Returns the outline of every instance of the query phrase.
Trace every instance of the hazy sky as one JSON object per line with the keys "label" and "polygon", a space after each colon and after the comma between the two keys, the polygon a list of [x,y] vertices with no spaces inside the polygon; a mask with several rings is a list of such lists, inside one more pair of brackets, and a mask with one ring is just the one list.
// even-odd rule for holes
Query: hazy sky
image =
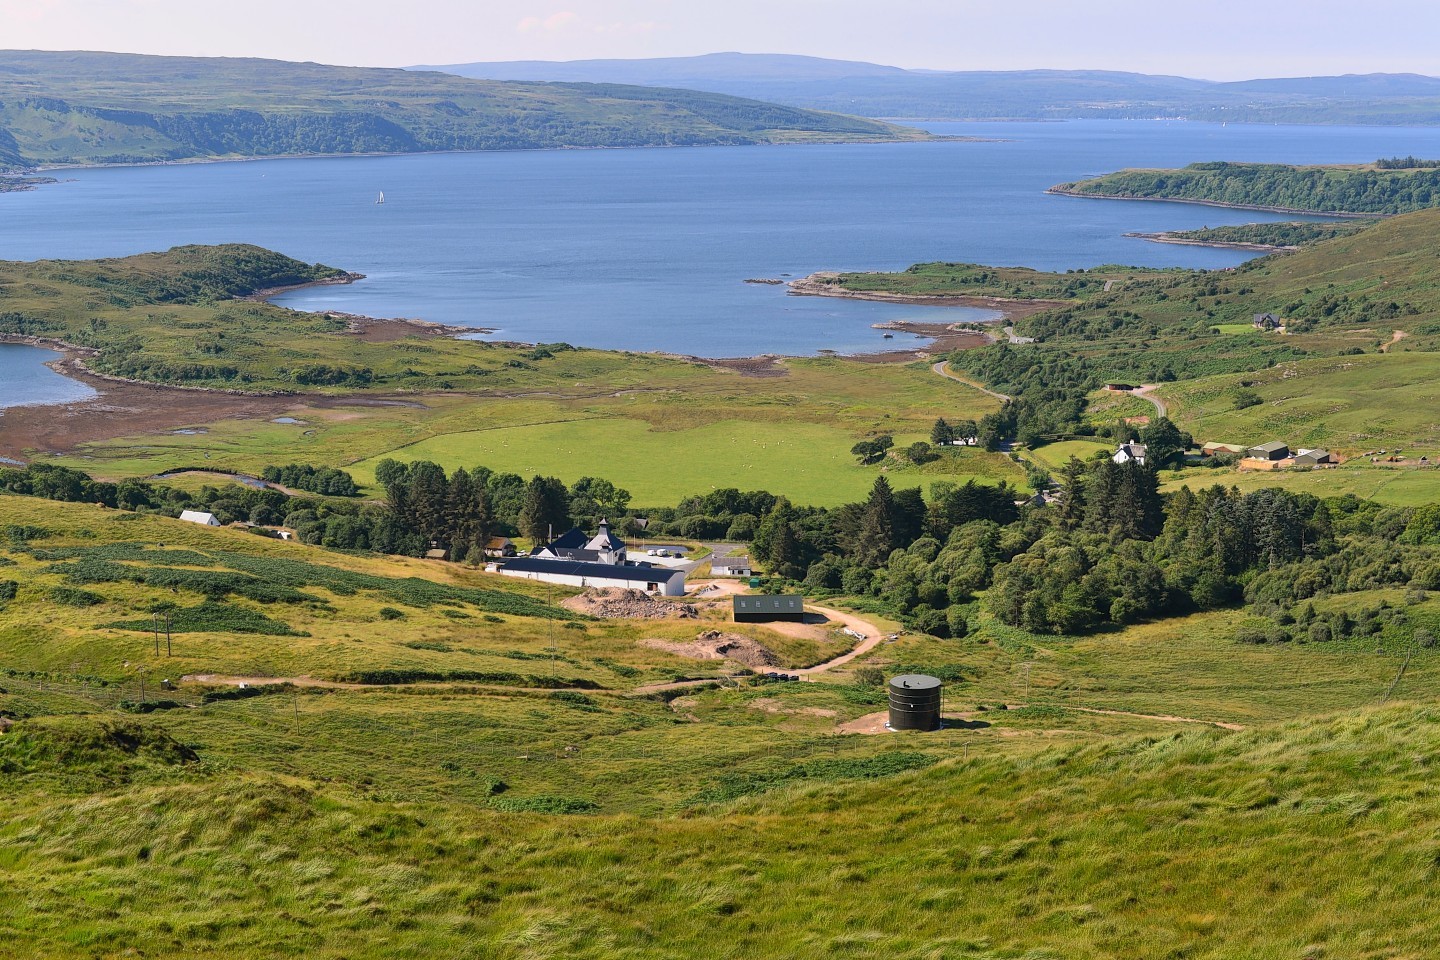
{"label": "hazy sky", "polygon": [[1106,68],[1220,79],[1381,71],[1440,74],[1440,3],[1435,0],[965,0],[242,0],[0,0],[0,48],[87,49],[166,54],[248,56],[379,66],[488,60],[679,56],[726,50],[795,53],[936,69]]}

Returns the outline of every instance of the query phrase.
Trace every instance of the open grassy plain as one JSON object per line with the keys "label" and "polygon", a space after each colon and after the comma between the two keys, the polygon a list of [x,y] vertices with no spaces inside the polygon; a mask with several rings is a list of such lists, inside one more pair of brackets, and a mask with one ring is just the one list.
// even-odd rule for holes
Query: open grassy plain
{"label": "open grassy plain", "polygon": [[[974,389],[933,375],[923,364],[897,366],[828,359],[784,361],[780,376],[753,378],[684,361],[576,350],[556,357],[602,360],[613,368],[562,381],[572,371],[545,373],[517,396],[416,393],[385,403],[335,401],[320,405],[298,396],[283,416],[262,420],[229,418],[85,444],[55,461],[108,477],[149,476],[188,466],[253,474],[272,462],[303,462],[343,467],[368,484],[379,459],[432,460],[450,468],[482,465],[527,476],[541,472],[571,482],[585,475],[602,476],[631,490],[639,504],[659,505],[724,486],[769,490],[805,504],[833,505],[862,497],[882,468],[858,465],[849,448],[865,436],[890,432],[901,446],[927,438],[935,418],[976,418],[999,407],[997,401]],[[926,484],[938,480],[1024,483],[1024,473],[1001,455],[967,450],[920,468],[889,463],[898,485]]]}

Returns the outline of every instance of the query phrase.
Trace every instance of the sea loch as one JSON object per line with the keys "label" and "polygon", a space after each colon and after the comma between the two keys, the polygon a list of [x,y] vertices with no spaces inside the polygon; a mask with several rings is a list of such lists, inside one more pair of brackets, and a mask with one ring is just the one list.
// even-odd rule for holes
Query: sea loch
{"label": "sea loch", "polygon": [[249,242],[363,273],[368,278],[349,287],[324,287],[288,293],[278,301],[305,310],[328,309],[497,329],[494,338],[717,356],[869,351],[904,346],[907,336],[887,341],[870,325],[887,320],[981,319],[985,312],[790,297],[782,286],[746,284],[745,279],[783,279],[823,269],[897,269],[917,261],[947,259],[1064,270],[1110,263],[1221,268],[1242,262],[1244,252],[1153,244],[1123,234],[1275,219],[1269,215],[1188,205],[1077,199],[1044,194],[1052,184],[1131,166],[1167,166],[1214,159],[1311,163],[1369,161],[1385,155],[1440,155],[1440,128],[1254,126],[1153,122],[931,124],[936,133],[987,138],[987,142],[493,153],[295,160],[75,170],[61,174],[68,182],[0,198],[0,258],[83,258],[120,255],[190,243]]}

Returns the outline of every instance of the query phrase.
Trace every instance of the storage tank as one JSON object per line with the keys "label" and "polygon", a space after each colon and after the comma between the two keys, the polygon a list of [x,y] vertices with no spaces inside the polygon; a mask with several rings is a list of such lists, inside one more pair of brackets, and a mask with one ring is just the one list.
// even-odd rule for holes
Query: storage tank
{"label": "storage tank", "polygon": [[908,730],[933,731],[941,728],[941,703],[942,685],[940,679],[924,675],[902,675],[889,680],[889,727],[893,730]]}

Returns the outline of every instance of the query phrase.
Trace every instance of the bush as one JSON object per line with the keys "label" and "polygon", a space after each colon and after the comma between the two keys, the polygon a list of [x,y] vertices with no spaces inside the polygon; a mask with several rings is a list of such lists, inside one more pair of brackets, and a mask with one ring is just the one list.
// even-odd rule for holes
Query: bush
{"label": "bush", "polygon": [[548,795],[542,795],[531,797],[515,797],[493,796],[489,802],[491,808],[510,813],[534,813],[560,815],[586,814],[596,812],[599,808],[598,804],[585,799]]}
{"label": "bush", "polygon": [[405,618],[405,614],[397,608],[387,606],[380,609],[379,614],[382,620],[393,621],[400,620]]}
{"label": "bush", "polygon": [[51,588],[49,592],[49,597],[54,603],[75,607],[87,607],[97,605],[105,602],[105,598],[97,594],[84,590],[60,586]]}

